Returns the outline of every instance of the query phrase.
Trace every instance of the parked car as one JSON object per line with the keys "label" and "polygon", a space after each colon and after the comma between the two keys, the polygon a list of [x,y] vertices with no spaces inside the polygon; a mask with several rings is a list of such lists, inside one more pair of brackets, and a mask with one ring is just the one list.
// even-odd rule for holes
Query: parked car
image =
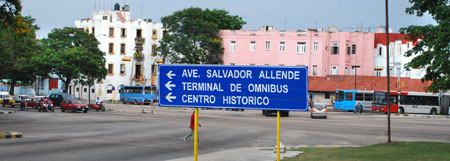
{"label": "parked car", "polygon": [[88,108],[87,104],[82,103],[80,100],[76,99],[66,99],[62,101],[60,105],[61,107],[61,111],[64,112],[67,110],[70,111],[74,112],[78,111],[82,111],[87,114]]}
{"label": "parked car", "polygon": [[50,94],[50,96],[49,97],[55,107],[61,106],[61,102],[66,99],[76,99],[75,97],[71,95],[72,94],[57,92],[59,93],[54,93]]}
{"label": "parked car", "polygon": [[11,97],[4,98],[3,101],[3,107],[7,106],[5,105],[10,105],[11,107],[15,107],[15,106],[19,107],[21,102],[20,101],[17,96],[9,96]]}
{"label": "parked car", "polygon": [[40,98],[30,97],[29,98],[25,98],[25,105],[28,107],[32,107],[36,108],[38,107],[39,99]]}
{"label": "parked car", "polygon": [[311,118],[325,118],[326,120],[327,116],[327,109],[325,104],[314,104],[311,109]]}
{"label": "parked car", "polygon": [[0,104],[3,104],[3,99],[11,97],[10,96],[8,92],[1,91],[0,94]]}

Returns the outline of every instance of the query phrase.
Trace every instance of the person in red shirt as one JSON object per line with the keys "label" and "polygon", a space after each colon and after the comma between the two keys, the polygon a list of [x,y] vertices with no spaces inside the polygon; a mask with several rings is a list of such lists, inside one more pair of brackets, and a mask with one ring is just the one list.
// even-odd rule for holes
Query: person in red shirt
{"label": "person in red shirt", "polygon": [[[191,130],[189,134],[183,137],[184,142],[187,142],[188,138],[192,136],[194,134],[195,130],[195,124],[194,126],[195,122],[195,112],[194,110],[191,116],[191,118],[190,127],[189,127]],[[199,127],[202,127],[200,126],[202,125],[198,124]]]}

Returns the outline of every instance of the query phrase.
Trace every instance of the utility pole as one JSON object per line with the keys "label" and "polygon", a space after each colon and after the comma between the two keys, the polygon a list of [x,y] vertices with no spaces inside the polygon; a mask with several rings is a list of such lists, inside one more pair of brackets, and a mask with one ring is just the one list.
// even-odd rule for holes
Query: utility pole
{"label": "utility pole", "polygon": [[388,139],[386,143],[391,143],[391,136],[390,117],[391,113],[390,102],[390,79],[389,54],[389,30],[388,11],[388,0],[385,0],[385,13],[386,19],[385,17],[386,22],[386,26],[385,30],[386,34],[386,63],[387,69],[386,67],[387,77],[387,96],[386,101],[387,99],[388,114],[388,118],[387,122],[388,126]]}

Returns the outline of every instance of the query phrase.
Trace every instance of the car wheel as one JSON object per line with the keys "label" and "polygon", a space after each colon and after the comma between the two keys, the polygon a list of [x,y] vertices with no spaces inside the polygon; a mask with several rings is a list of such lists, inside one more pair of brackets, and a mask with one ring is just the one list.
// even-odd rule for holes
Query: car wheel
{"label": "car wheel", "polygon": [[76,109],[74,108],[72,108],[72,112],[75,113],[76,113]]}
{"label": "car wheel", "polygon": [[4,107],[7,105],[4,103],[1,105]]}
{"label": "car wheel", "polygon": [[126,104],[127,103],[123,100],[125,99],[122,99],[122,104]]}
{"label": "car wheel", "polygon": [[61,108],[61,112],[65,112],[65,110],[62,106]]}
{"label": "car wheel", "polygon": [[265,113],[265,110],[262,110],[262,114],[265,115],[266,111]]}
{"label": "car wheel", "polygon": [[87,113],[87,110],[82,111],[85,113]]}
{"label": "car wheel", "polygon": [[13,103],[12,105],[11,105],[13,109],[15,107]]}
{"label": "car wheel", "polygon": [[327,116],[322,117],[325,119],[327,119]]}
{"label": "car wheel", "polygon": [[105,112],[105,107],[102,107],[102,112]]}

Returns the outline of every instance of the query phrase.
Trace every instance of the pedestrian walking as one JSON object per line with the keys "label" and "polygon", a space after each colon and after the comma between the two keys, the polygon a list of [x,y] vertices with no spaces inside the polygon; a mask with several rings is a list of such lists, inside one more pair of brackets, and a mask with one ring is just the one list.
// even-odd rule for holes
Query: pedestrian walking
{"label": "pedestrian walking", "polygon": [[[183,137],[184,142],[187,142],[188,138],[192,136],[193,134],[194,136],[195,128],[195,112],[194,110],[191,116],[191,118],[190,127],[189,127],[191,130],[189,134]],[[202,127],[200,126],[202,125],[198,124],[199,127]]]}
{"label": "pedestrian walking", "polygon": [[363,110],[363,107],[360,101],[358,104],[358,109],[361,114]]}

